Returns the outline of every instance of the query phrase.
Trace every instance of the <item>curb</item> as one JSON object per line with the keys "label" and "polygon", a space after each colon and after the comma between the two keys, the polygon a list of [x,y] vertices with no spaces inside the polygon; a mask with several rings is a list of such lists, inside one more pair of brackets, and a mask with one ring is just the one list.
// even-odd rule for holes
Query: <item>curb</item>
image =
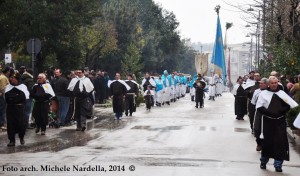
{"label": "curb", "polygon": [[[13,153],[25,151],[29,151],[33,152],[38,151],[51,150],[56,151],[65,147],[66,148],[73,146],[79,145],[97,137],[98,134],[94,131],[88,132],[94,128],[98,125],[105,122],[107,120],[114,117],[112,108],[96,107],[95,106],[93,118],[87,119],[86,124],[86,128],[87,134],[80,132],[75,132],[76,124],[66,127],[62,127],[57,129],[53,128],[49,128],[47,125],[46,135],[42,137],[40,134],[36,134],[34,129],[31,129],[26,132],[25,139],[25,145],[23,146],[19,144],[19,139],[16,134],[16,146],[12,148],[9,148],[6,146],[8,141],[6,132],[0,132],[0,140],[2,141],[0,144],[0,154],[9,153]],[[63,134],[69,134],[70,138],[66,139],[58,137]],[[76,141],[71,138],[76,138]],[[47,144],[51,143],[51,145]]]}
{"label": "curb", "polygon": [[287,131],[288,137],[290,137],[290,139],[291,139],[299,145],[300,145],[300,135],[299,137],[296,133],[295,135],[294,131],[290,128],[288,126]]}
{"label": "curb", "polygon": [[93,114],[93,118],[91,119],[87,119],[87,123],[86,125],[87,129],[86,129],[87,131],[92,129],[99,123],[104,120],[115,116],[114,115],[112,108],[100,106],[95,106]]}

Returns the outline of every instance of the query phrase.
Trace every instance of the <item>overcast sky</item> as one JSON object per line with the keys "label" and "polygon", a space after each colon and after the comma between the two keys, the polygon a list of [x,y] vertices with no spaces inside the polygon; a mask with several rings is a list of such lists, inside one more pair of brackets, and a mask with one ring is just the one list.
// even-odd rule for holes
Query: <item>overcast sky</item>
{"label": "overcast sky", "polygon": [[181,36],[185,38],[190,38],[192,42],[213,43],[215,39],[217,20],[217,14],[214,9],[217,4],[221,5],[220,15],[220,19],[222,24],[223,38],[224,40],[225,36],[225,29],[226,22],[233,22],[233,27],[228,31],[227,38],[228,44],[233,44],[246,42],[250,39],[245,37],[249,30],[244,26],[247,24],[242,18],[245,14],[241,13],[238,9],[228,4],[236,5],[242,3],[246,3],[242,5],[247,7],[244,9],[248,8],[247,1],[243,0],[154,0],[154,2],[158,3],[165,9],[174,13],[176,15],[176,19],[180,22],[179,29]]}

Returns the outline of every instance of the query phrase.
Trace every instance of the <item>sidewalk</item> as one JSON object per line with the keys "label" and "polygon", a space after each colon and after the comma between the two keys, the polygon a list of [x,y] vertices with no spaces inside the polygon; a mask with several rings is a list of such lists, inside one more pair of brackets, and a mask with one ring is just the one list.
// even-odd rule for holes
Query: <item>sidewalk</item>
{"label": "sidewalk", "polygon": [[88,141],[97,137],[99,134],[90,131],[98,124],[103,121],[108,120],[113,117],[113,111],[111,107],[102,107],[98,105],[95,105],[94,113],[94,117],[91,119],[87,119],[87,127],[86,132],[76,131],[76,124],[70,126],[57,128],[51,128],[47,127],[45,136],[40,135],[40,133],[36,134],[34,129],[27,129],[25,137],[25,145],[21,146],[20,144],[18,135],[16,135],[16,146],[8,148],[7,145],[9,142],[6,131],[0,131],[0,153],[11,153],[25,151],[31,151],[58,150],[64,148],[70,147],[76,145],[82,145]]}
{"label": "sidewalk", "polygon": [[296,134],[294,134],[293,130],[291,130],[288,126],[287,131],[288,137],[299,145],[300,145],[300,136],[299,136]]}

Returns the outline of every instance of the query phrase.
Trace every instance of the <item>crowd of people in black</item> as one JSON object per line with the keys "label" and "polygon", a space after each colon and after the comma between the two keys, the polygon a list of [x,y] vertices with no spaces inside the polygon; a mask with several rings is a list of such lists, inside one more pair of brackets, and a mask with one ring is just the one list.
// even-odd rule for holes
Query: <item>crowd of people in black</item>
{"label": "crowd of people in black", "polygon": [[[22,66],[17,70],[10,67],[0,68],[0,126],[2,131],[7,131],[9,142],[8,146],[15,146],[15,135],[18,134],[22,145],[25,144],[24,137],[26,129],[30,129],[35,128],[36,134],[40,133],[45,136],[47,127],[49,123],[49,116],[55,120],[53,127],[71,126],[76,120],[77,131],[85,131],[86,127],[86,119],[92,117],[92,109],[95,102],[101,104],[105,103],[109,96],[109,91],[107,85],[109,78],[107,72],[103,71],[89,71],[87,68],[71,71],[65,76],[60,68],[51,69],[43,73],[39,73],[35,80],[31,69]],[[54,114],[53,116],[49,114]]]}
{"label": "crowd of people in black", "polygon": [[257,144],[256,150],[261,152],[260,162],[261,160],[260,168],[265,169],[270,158],[274,158],[274,165],[276,172],[282,172],[282,165],[284,160],[289,161],[289,145],[287,135],[287,131],[286,114],[289,110],[298,106],[299,101],[297,93],[300,93],[299,88],[299,76],[295,76],[296,80],[290,76],[279,76],[277,71],[271,71],[269,78],[262,78],[259,72],[252,71],[247,75],[238,78],[237,83],[233,88],[232,92],[235,98],[235,114],[237,120],[244,120],[244,116],[247,114],[249,118],[250,126],[252,133],[255,137]]}

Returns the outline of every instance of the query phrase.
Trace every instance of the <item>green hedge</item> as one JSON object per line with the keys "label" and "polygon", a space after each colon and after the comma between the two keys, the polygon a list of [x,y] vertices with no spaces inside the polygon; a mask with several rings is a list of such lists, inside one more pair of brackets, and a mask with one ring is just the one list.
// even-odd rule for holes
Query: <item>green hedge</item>
{"label": "green hedge", "polygon": [[293,124],[293,123],[297,116],[300,112],[300,106],[298,106],[296,107],[291,109],[287,112],[286,117],[288,126],[292,129],[296,129]]}

